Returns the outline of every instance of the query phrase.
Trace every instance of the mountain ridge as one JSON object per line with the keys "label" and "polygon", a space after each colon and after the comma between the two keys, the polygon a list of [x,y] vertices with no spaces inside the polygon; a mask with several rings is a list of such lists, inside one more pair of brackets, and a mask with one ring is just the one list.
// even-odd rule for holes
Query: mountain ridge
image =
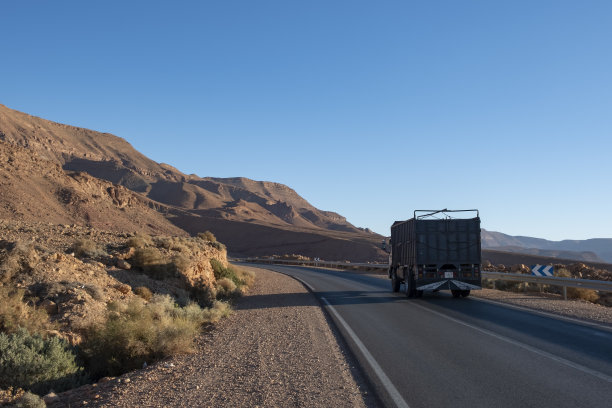
{"label": "mountain ridge", "polygon": [[559,258],[575,259],[580,260],[591,260],[598,262],[597,260],[591,259],[593,254],[603,262],[612,263],[612,238],[594,238],[583,240],[568,240],[554,241],[538,238],[523,236],[513,236],[499,232],[482,229],[482,247],[488,249],[498,249],[505,248],[510,252],[523,252],[527,249],[545,251],[555,251],[560,252]]}
{"label": "mountain ridge", "polygon": [[[19,112],[0,104],[0,142],[34,153],[40,159],[60,168],[65,174],[87,174],[96,179],[123,187],[163,209],[160,213],[169,221],[176,224],[180,218],[182,230],[195,234],[200,229],[209,229],[220,236],[224,236],[223,225],[240,225],[252,232],[247,235],[238,233],[224,240],[230,248],[246,248],[235,255],[254,255],[253,251],[246,251],[249,245],[259,244],[261,240],[254,231],[273,235],[264,240],[268,245],[259,249],[258,255],[273,255],[288,248],[298,249],[297,243],[302,243],[304,234],[314,234],[320,242],[328,241],[329,247],[303,248],[304,255],[333,259],[337,256],[344,259],[363,260],[384,259],[384,253],[379,247],[381,237],[376,234],[365,232],[351,224],[342,216],[334,212],[319,210],[286,185],[267,181],[257,181],[242,177],[227,178],[205,177],[184,174],[169,164],[158,163],[141,154],[126,140],[114,135],[58,123]],[[6,195],[11,195],[20,189],[17,183],[10,188],[5,186]],[[345,242],[359,242],[353,253],[345,248]],[[27,188],[34,191],[40,187],[29,183]],[[44,196],[46,200],[54,201],[55,197]],[[22,154],[21,161],[29,161]],[[335,253],[333,248],[343,248]],[[86,216],[81,222],[89,222]],[[157,220],[153,224],[165,222]],[[70,218],[64,214],[59,217]]]}

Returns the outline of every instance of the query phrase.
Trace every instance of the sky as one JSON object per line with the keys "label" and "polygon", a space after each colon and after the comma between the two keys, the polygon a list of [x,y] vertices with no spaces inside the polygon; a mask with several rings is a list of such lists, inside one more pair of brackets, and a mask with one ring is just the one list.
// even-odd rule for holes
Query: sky
{"label": "sky", "polygon": [[612,237],[612,161],[612,1],[519,0],[379,1],[265,1],[22,1],[0,2],[0,104],[54,121],[106,132],[125,138],[137,149],[154,160],[203,177],[244,177],[286,184],[318,208],[338,212],[354,224],[388,236],[392,221],[409,219],[415,209],[480,209],[483,229],[556,240]]}

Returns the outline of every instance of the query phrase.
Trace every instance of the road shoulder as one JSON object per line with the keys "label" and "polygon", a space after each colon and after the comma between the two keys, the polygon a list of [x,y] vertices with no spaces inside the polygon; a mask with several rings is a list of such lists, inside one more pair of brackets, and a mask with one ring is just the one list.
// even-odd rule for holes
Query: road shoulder
{"label": "road shoulder", "polygon": [[365,407],[362,391],[353,377],[350,365],[317,300],[301,283],[287,276],[266,269],[242,267],[256,272],[257,279],[249,294],[238,301],[235,312],[198,339],[197,353],[169,359],[105,383],[87,386],[61,395],[55,406],[83,406],[126,407],[141,406],[158,407],[177,406],[226,407],[284,406],[307,407]]}

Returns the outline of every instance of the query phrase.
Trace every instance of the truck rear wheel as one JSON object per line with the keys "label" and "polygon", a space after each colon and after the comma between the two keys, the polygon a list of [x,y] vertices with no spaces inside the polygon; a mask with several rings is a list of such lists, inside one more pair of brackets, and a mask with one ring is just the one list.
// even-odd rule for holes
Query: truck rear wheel
{"label": "truck rear wheel", "polygon": [[462,290],[461,293],[461,297],[468,297],[470,293],[470,290]]}
{"label": "truck rear wheel", "polygon": [[454,298],[458,298],[462,295],[460,294],[464,291],[458,290],[451,290],[451,292]]}
{"label": "truck rear wheel", "polygon": [[401,283],[397,277],[396,269],[393,269],[391,273],[391,283],[392,291],[395,292],[399,292]]}
{"label": "truck rear wheel", "polygon": [[415,297],[416,293],[415,283],[414,280],[413,276],[410,272],[406,271],[405,272],[404,274],[405,278],[405,293],[407,297],[411,298]]}

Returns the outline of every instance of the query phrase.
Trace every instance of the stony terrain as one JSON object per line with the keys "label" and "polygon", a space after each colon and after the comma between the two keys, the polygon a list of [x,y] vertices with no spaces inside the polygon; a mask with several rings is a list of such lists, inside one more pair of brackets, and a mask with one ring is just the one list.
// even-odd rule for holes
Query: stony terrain
{"label": "stony terrain", "polygon": [[298,282],[286,276],[274,272],[252,268],[256,273],[256,282],[250,293],[238,302],[234,314],[201,337],[196,354],[173,358],[138,371],[94,385],[86,386],[60,395],[51,406],[56,407],[94,406],[98,407],[132,407],[136,406],[163,407],[176,406],[197,407],[346,407],[375,406],[376,402],[368,392],[352,363],[344,354],[316,299]]}
{"label": "stony terrain", "polygon": [[[187,302],[190,288],[194,286],[213,287],[215,280],[210,262],[214,257],[227,266],[225,249],[220,250],[203,242],[190,250],[184,246],[190,242],[186,237],[182,246],[169,238],[157,238],[175,246],[159,250],[166,259],[173,259],[180,253],[183,265],[176,277],[162,280],[156,279],[132,267],[130,263],[136,249],[127,245],[127,240],[138,235],[131,233],[120,233],[75,225],[40,223],[0,220],[0,286],[23,288],[27,297],[39,307],[46,309],[53,321],[59,324],[59,335],[68,339],[72,344],[78,344],[80,330],[105,315],[107,302],[114,300],[124,300],[134,295],[133,290],[144,285],[154,293],[169,294],[179,301]],[[75,245],[82,242],[95,244],[92,254],[80,254]]]}

